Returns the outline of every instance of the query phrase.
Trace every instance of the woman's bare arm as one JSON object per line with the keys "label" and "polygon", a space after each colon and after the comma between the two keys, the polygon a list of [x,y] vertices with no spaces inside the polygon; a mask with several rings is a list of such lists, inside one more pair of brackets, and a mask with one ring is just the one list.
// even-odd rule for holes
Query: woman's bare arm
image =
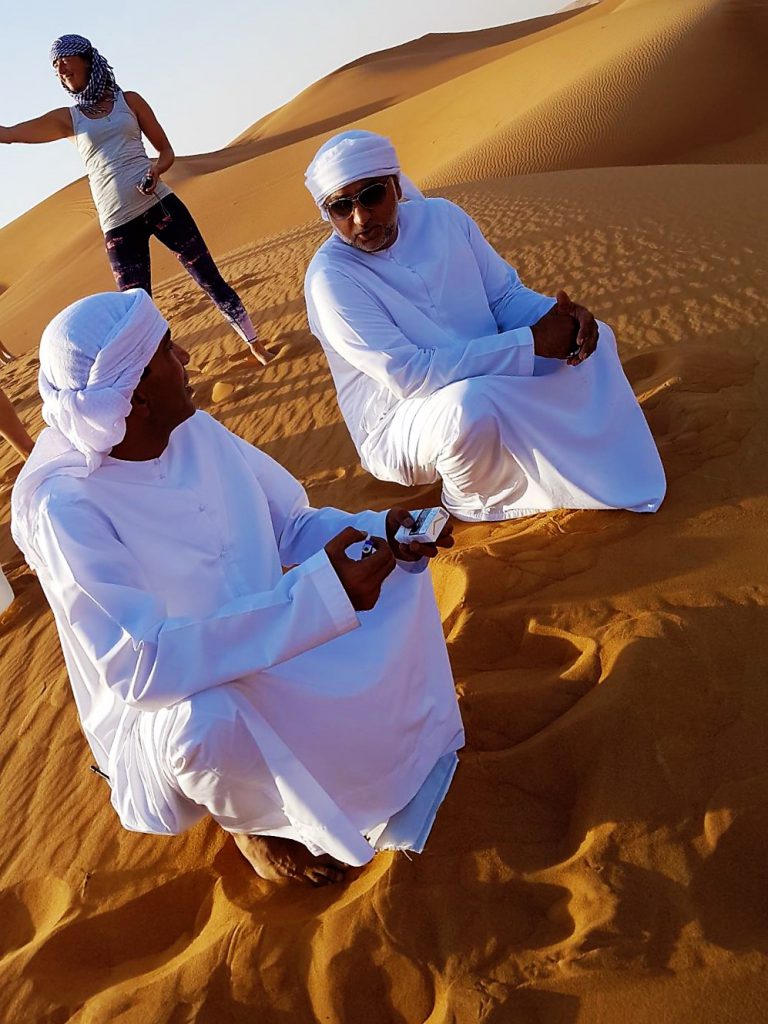
{"label": "woman's bare arm", "polygon": [[21,422],[10,400],[0,388],[0,436],[9,442],[16,450],[22,458],[26,458],[31,452],[34,442]]}
{"label": "woman's bare arm", "polygon": [[0,126],[0,143],[42,143],[55,141],[62,138],[73,137],[74,131],[69,107],[63,107],[51,111],[39,117],[11,126]]}
{"label": "woman's bare arm", "polygon": [[125,92],[123,96],[136,117],[142,132],[151,144],[158,151],[158,156],[153,165],[155,180],[172,166],[175,156],[173,149],[164,131],[148,103],[137,92]]}

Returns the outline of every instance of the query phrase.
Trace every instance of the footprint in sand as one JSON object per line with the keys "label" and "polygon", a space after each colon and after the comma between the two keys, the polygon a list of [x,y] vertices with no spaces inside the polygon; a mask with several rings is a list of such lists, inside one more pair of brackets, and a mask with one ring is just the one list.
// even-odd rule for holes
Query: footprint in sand
{"label": "footprint in sand", "polygon": [[[210,918],[212,906],[212,880],[208,871],[200,870],[177,877],[110,910],[66,922],[54,930],[29,961],[24,972],[34,985],[57,1000],[65,990],[69,999],[79,1003],[109,987],[160,968],[172,971],[175,953],[189,953],[189,945],[205,928]],[[17,927],[23,930],[23,920]]]}
{"label": "footprint in sand", "polygon": [[[507,620],[508,611],[498,616],[478,615],[477,630],[468,627],[473,634],[472,642],[462,645],[476,651],[481,648],[503,650],[503,663],[462,672],[462,713],[471,749],[475,751],[504,750],[521,743],[545,729],[568,712],[597,685],[601,674],[601,665],[597,645],[592,639],[571,634],[561,629],[542,626],[531,620],[520,639],[514,636]],[[508,635],[509,644],[498,645],[499,635]]]}
{"label": "footprint in sand", "polygon": [[[625,361],[625,370],[656,438],[669,480],[675,480],[712,458],[733,453],[754,422],[754,400],[748,387],[754,376],[757,360],[747,352],[704,344],[686,344],[670,349],[641,353]],[[728,401],[718,402],[721,414],[712,416],[712,395],[728,390]]]}
{"label": "footprint in sand", "polygon": [[[437,968],[445,970],[454,958],[472,963],[479,973],[492,973],[494,967],[508,959],[511,951],[518,949],[543,949],[567,941],[574,932],[574,921],[570,909],[573,893],[567,886],[510,878],[509,866],[495,856],[488,857],[484,850],[464,860],[462,875],[449,877],[448,872],[455,871],[455,862],[431,863],[431,873],[413,880],[414,869],[401,862],[390,874],[389,885],[380,889],[376,903],[377,915],[390,934],[398,936],[398,948],[407,950],[414,905],[402,898],[403,888],[398,882],[398,875],[409,875],[419,909],[419,927],[418,944],[435,952],[435,964],[439,966],[441,955],[447,962]],[[504,908],[505,932],[503,943],[494,940],[500,907]]]}
{"label": "footprint in sand", "polygon": [[36,939],[52,930],[71,902],[72,895],[64,882],[54,877],[30,881],[0,892],[0,920],[2,924],[0,931],[0,958],[4,958],[10,954],[21,949]]}

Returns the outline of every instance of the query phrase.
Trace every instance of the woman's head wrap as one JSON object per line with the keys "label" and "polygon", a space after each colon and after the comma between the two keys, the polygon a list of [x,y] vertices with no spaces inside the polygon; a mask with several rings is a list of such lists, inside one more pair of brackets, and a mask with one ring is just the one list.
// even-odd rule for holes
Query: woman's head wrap
{"label": "woman's head wrap", "polygon": [[85,37],[75,34],[68,34],[55,40],[50,49],[50,58],[51,64],[65,56],[80,56],[90,60],[90,71],[88,80],[83,90],[79,92],[73,92],[64,86],[73,99],[76,106],[87,113],[95,109],[102,100],[114,96],[118,89],[112,67]]}
{"label": "woman's head wrap", "polygon": [[401,171],[396,151],[388,138],[374,133],[362,130],[349,130],[332,137],[321,146],[306,171],[305,184],[324,218],[329,220],[324,201],[334,192],[353,182],[363,179],[395,175],[399,177],[404,199],[424,199],[423,195]]}
{"label": "woman's head wrap", "polygon": [[42,415],[49,428],[42,432],[17,481],[12,494],[12,535],[32,565],[34,560],[33,540],[37,507],[34,498],[41,485],[56,475],[83,477],[91,474],[115,445],[124,439],[133,392],[169,326],[147,293],[140,288],[121,292],[102,293],[79,300],[57,315],[43,332],[40,348],[39,390],[43,401]]}

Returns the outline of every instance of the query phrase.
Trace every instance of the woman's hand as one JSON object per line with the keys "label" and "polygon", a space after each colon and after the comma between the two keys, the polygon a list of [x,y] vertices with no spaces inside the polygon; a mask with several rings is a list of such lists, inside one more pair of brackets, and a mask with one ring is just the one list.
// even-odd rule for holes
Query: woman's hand
{"label": "woman's hand", "polygon": [[154,194],[159,180],[159,176],[156,169],[156,161],[150,161],[148,169],[143,179],[136,187],[141,193],[148,196]]}

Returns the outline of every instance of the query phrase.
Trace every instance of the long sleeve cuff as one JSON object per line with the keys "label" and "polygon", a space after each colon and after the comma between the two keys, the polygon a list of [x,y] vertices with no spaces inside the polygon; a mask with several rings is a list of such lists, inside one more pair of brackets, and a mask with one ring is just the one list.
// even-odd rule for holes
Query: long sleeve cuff
{"label": "long sleeve cuff", "polygon": [[[532,376],[534,369],[534,348],[532,330],[528,327],[518,327],[474,339],[466,344],[458,358],[455,358],[449,372],[451,377],[456,380],[480,376]],[[439,358],[444,359],[443,351],[439,350]]]}
{"label": "long sleeve cuff", "polygon": [[499,370],[498,373],[507,373],[518,376],[532,376],[534,372],[535,360],[534,341],[531,327],[520,327],[501,332],[498,337],[504,339],[508,346],[510,354],[510,361],[514,368],[507,370]]}
{"label": "long sleeve cuff", "polygon": [[388,510],[378,512],[368,511],[359,513],[355,518],[355,527],[371,536],[381,537],[386,539],[386,521]]}
{"label": "long sleeve cuff", "polygon": [[318,601],[324,605],[335,627],[335,635],[341,635],[354,629],[359,623],[358,616],[323,548],[300,566],[302,574],[311,578],[316,590]]}

